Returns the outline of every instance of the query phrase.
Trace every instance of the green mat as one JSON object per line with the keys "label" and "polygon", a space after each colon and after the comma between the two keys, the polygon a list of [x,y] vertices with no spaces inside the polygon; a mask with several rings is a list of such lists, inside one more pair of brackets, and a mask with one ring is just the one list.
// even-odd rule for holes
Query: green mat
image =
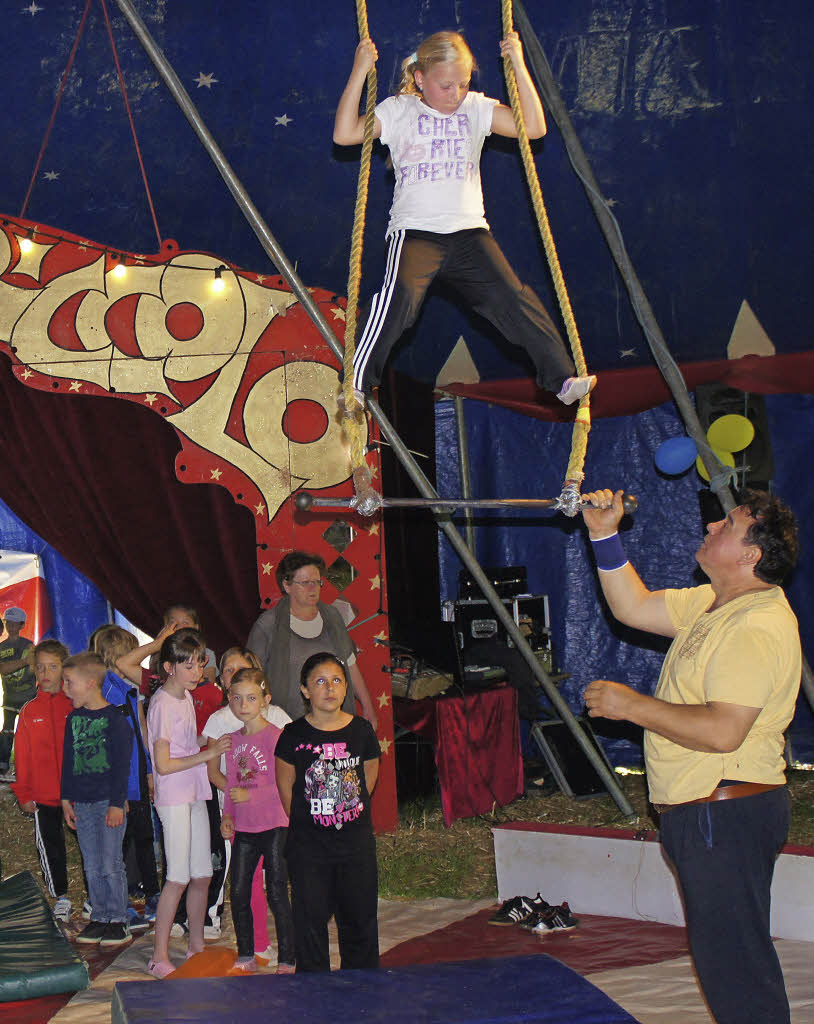
{"label": "green mat", "polygon": [[23,1000],[88,988],[90,982],[88,968],[64,937],[52,914],[49,904],[31,873],[26,870],[0,882],[0,1002]]}

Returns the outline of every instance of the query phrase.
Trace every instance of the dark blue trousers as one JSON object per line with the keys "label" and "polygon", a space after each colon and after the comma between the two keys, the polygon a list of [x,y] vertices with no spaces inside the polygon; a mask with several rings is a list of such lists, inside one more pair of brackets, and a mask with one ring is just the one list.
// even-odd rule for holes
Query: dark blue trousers
{"label": "dark blue trousers", "polygon": [[701,987],[717,1024],[790,1024],[790,1011],[781,969],[770,933],[770,891],[775,861],[789,829],[789,802],[786,787],[755,795],[716,802],[677,807],[661,815],[660,829],[662,845],[676,868],[683,896],[691,950]]}

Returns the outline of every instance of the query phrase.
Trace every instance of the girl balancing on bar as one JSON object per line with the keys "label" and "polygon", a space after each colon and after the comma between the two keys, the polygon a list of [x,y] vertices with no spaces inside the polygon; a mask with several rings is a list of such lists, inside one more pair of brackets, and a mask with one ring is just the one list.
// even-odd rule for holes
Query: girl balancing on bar
{"label": "girl balancing on bar", "polygon": [[[518,279],[494,239],[485,218],[479,162],[484,139],[490,134],[517,137],[512,109],[468,88],[476,62],[463,37],[455,32],[438,32],[426,38],[402,64],[402,77],[396,94],[376,106],[373,135],[389,148],[395,175],[395,191],[387,230],[388,250],[384,284],[362,313],[361,330],[354,354],[353,387],[362,405],[365,392],[379,384],[388,355],[403,332],[415,322],[429,287],[435,278],[449,283],[473,311],[490,321],[507,340],[524,348],[535,365],[538,385],[569,405],[586,395],[597,382],[594,376],[574,377],[575,370],[558,331],[536,294]],[[365,38],[358,45],[349,78],[336,111],[333,140],[342,146],[362,143],[366,118],[358,110],[366,75],[379,56],[373,41]],[[524,62],[518,33],[512,31],[499,45],[514,67],[523,117],[530,138],[541,138],[547,130],[542,106]]]}

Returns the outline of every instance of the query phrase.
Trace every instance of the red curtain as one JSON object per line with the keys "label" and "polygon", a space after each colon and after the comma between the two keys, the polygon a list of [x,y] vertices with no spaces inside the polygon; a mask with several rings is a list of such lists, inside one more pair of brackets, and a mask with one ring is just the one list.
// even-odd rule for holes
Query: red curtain
{"label": "red curtain", "polygon": [[173,429],[154,413],[131,402],[109,398],[56,395],[25,387],[14,377],[8,358],[0,358],[0,388],[4,399],[0,425],[3,458],[0,495],[14,513],[99,587],[117,609],[143,630],[156,633],[164,609],[174,603],[189,603],[199,610],[207,643],[217,651],[243,641],[260,608],[254,524],[250,511],[235,504],[228,492],[216,485],[183,485],[175,476],[174,462],[181,445]]}

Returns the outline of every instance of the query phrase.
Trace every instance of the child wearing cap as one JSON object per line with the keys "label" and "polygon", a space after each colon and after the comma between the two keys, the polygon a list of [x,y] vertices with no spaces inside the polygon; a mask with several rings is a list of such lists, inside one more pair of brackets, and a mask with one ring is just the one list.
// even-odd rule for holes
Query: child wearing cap
{"label": "child wearing cap", "polygon": [[32,664],[33,646],[31,640],[20,635],[26,620],[26,612],[21,608],[14,606],[4,610],[3,620],[7,637],[0,645],[0,675],[2,679],[3,730],[0,736],[0,774],[8,773],[16,719],[23,705],[36,695],[36,682]]}

